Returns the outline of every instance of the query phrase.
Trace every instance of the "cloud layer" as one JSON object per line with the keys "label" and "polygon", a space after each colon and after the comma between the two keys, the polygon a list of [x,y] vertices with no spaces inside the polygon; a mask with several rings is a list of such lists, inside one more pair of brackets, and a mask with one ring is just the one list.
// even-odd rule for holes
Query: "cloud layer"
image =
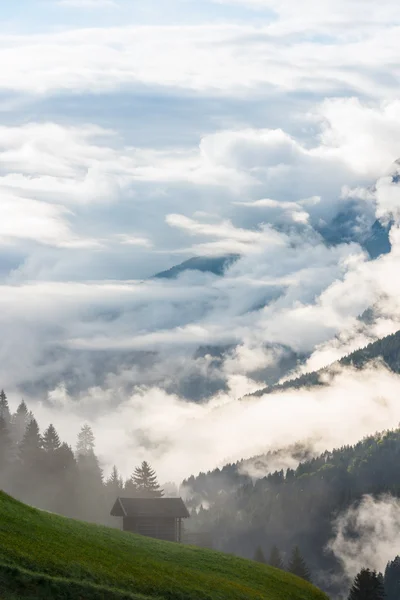
{"label": "cloud layer", "polygon": [[[269,408],[248,409],[234,400],[296,369],[318,368],[369,341],[400,328],[398,277],[399,243],[399,189],[394,161],[400,156],[400,104],[397,97],[398,22],[394,2],[371,6],[354,25],[360,2],[306,2],[300,14],[290,2],[237,1],[207,4],[203,11],[188,2],[173,4],[186,18],[166,26],[144,8],[146,25],[121,1],[116,12],[125,17],[124,25],[72,27],[56,20],[29,34],[23,28],[0,39],[0,57],[4,66],[0,76],[0,277],[0,381],[15,401],[23,394],[43,407],[44,419],[70,412],[72,424],[85,417],[98,428],[100,450],[108,465],[121,450],[113,446],[114,432],[138,456],[149,451],[163,473],[178,453],[188,454],[189,438],[172,423],[190,423],[188,430],[197,441],[193,461],[176,468],[176,478],[234,455],[221,415],[235,429],[249,409],[249,437],[255,443],[237,446],[236,457],[254,454],[263,445],[250,431],[253,419],[268,420],[278,428],[281,416]],[[194,256],[218,256],[238,253],[241,257],[222,276],[186,270],[175,280],[152,280],[152,275]],[[391,224],[391,252],[373,260],[365,248],[377,219]],[[305,422],[286,442],[316,433]],[[69,5],[72,12],[93,3],[55,3],[52,15]],[[367,326],[357,318],[373,306],[374,321]],[[133,432],[124,426],[137,410],[142,416]],[[347,440],[327,438],[324,424],[319,424],[324,446]],[[106,15],[98,4],[94,20]],[[373,371],[374,381],[389,377]],[[173,446],[172,437],[182,438],[182,445]],[[106,437],[105,422],[114,427]],[[325,414],[335,405],[331,396]],[[303,402],[319,403],[308,395]],[[207,443],[211,454],[201,452]]]}

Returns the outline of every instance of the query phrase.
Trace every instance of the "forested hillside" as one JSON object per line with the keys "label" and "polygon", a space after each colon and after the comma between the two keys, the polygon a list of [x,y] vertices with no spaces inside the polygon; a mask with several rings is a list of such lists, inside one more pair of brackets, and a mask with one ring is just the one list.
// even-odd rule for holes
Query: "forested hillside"
{"label": "forested hillside", "polygon": [[297,378],[289,380],[283,383],[265,388],[245,397],[259,396],[288,389],[296,389],[313,386],[324,385],[322,375],[328,373],[335,365],[350,366],[357,368],[363,368],[368,362],[380,359],[384,365],[395,373],[400,373],[400,331],[395,333],[378,340],[352,353],[330,366],[318,371],[305,374]]}
{"label": "forested hillside", "polygon": [[[378,496],[384,493],[400,497],[400,429],[370,436],[354,446],[346,446],[300,463],[297,468],[277,471],[254,481],[246,474],[241,474],[250,464],[227,465],[224,469],[189,478],[184,484],[191,498],[192,507],[198,509],[191,520],[193,527],[213,532],[215,544],[220,549],[249,557],[253,556],[257,546],[261,546],[266,556],[275,544],[287,556],[295,544],[300,547],[316,582],[325,585],[330,572],[340,573],[340,567],[332,554],[323,551],[333,534],[332,524],[336,516],[366,494]],[[275,457],[271,455],[263,458],[267,462]]]}

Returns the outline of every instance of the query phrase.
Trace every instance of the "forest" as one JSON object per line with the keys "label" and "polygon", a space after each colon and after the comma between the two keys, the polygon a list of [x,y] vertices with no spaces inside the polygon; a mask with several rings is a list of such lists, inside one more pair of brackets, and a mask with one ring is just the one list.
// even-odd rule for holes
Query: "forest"
{"label": "forest", "polygon": [[[360,369],[372,361],[378,361],[385,367],[395,373],[400,373],[400,331],[384,337],[359,349],[344,357],[336,363],[318,371],[307,373],[295,378],[289,379],[287,381],[261,389],[256,392],[244,397],[247,398],[262,396],[268,393],[283,391],[289,389],[297,389],[305,387],[320,386],[324,385],[324,381],[323,376],[329,374],[336,366]],[[368,318],[368,313],[360,317],[364,320]]]}
{"label": "forest", "polygon": [[[184,498],[191,514],[188,526],[189,531],[211,535],[216,549],[276,565],[292,563],[289,569],[300,574],[304,566],[306,577],[336,595],[342,587],[330,583],[335,575],[341,575],[341,565],[326,548],[332,536],[335,517],[368,494],[378,497],[385,494],[400,498],[400,429],[371,435],[353,446],[345,446],[316,457],[308,457],[307,448],[297,447],[289,450],[301,460],[296,469],[279,470],[257,478],[248,475],[249,464],[264,466],[279,459],[279,453],[273,453],[187,478],[182,484],[179,492]],[[79,432],[74,450],[61,440],[53,424],[41,433],[34,415],[22,400],[15,413],[11,413],[6,395],[3,390],[0,394],[0,487],[9,494],[36,507],[78,519],[118,527],[117,523],[109,514],[116,497],[142,495],[160,496],[164,493],[158,484],[156,474],[146,462],[132,469],[132,476],[124,481],[115,465],[109,477],[105,477],[95,451],[95,437],[91,428],[85,423]],[[385,577],[395,571],[400,582],[400,559],[395,559]],[[296,550],[303,566],[296,566]],[[275,553],[275,559],[264,558]],[[368,581],[375,581],[370,572]],[[388,594],[389,600],[399,597]],[[178,489],[169,491],[175,496]]]}
{"label": "forest", "polygon": [[[315,580],[319,585],[341,573],[341,566],[331,552],[327,551],[327,544],[334,535],[334,523],[336,517],[351,506],[359,503],[366,494],[378,497],[388,494],[400,498],[400,429],[371,435],[354,446],[346,446],[299,463],[298,468],[276,471],[258,479],[252,479],[246,472],[251,461],[244,461],[189,478],[182,483],[190,497],[186,502],[195,509],[190,525],[196,529],[213,531],[218,549],[251,557],[256,547],[260,547],[266,556],[272,547],[277,546],[284,556],[289,556],[293,546],[299,546]],[[259,462],[266,464],[274,457],[266,456],[254,458],[254,466]]]}
{"label": "forest", "polygon": [[75,450],[61,440],[55,428],[52,424],[42,433],[34,416],[24,401],[20,403],[15,413],[11,414],[6,393],[2,390],[0,394],[0,488],[16,498],[39,508],[77,519],[114,526],[118,526],[109,514],[116,498],[124,494],[128,496],[138,496],[144,493],[159,496],[163,494],[154,472],[146,461],[132,470],[132,476],[124,482],[118,471],[117,467],[113,467],[111,474],[106,479],[95,452],[95,437],[93,431],[87,424],[83,425],[78,435]]}

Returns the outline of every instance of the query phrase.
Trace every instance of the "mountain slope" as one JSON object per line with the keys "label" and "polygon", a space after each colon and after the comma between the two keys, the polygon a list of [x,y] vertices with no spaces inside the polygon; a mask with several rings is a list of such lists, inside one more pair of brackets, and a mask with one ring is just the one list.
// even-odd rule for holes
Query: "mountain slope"
{"label": "mountain slope", "polygon": [[371,361],[380,359],[387,368],[396,373],[400,373],[400,330],[394,334],[389,335],[358,350],[343,358],[336,363],[318,371],[304,374],[297,378],[266,388],[262,389],[245,397],[247,398],[260,396],[278,391],[283,391],[289,389],[297,389],[305,387],[319,386],[324,385],[322,376],[335,368],[335,366],[352,366],[356,368],[361,368]]}
{"label": "mountain slope", "polygon": [[174,266],[168,270],[158,273],[153,278],[173,279],[185,271],[191,270],[214,274],[220,276],[224,274],[225,270],[241,257],[238,255],[232,254],[230,255],[215,257],[200,256],[189,259],[180,264]]}
{"label": "mountain slope", "polygon": [[264,600],[326,600],[324,594],[309,584],[286,573],[249,561],[207,550],[153,540],[112,529],[79,522],[35,509],[22,504],[0,492],[0,587],[3,600],[19,599],[52,600],[62,599],[109,600],[125,599],[138,600]]}
{"label": "mountain slope", "polygon": [[[256,468],[258,462],[265,465],[264,477],[259,470],[259,478],[255,481],[250,475],[255,469],[250,469],[251,460],[235,464],[190,478],[184,482],[186,493],[192,497],[194,505],[199,507],[202,501],[207,508],[199,510],[192,520],[192,526],[199,531],[212,531],[215,542],[221,550],[251,557],[259,544],[266,555],[275,544],[287,558],[295,544],[299,546],[311,572],[313,580],[326,590],[332,598],[347,597],[348,582],[344,576],[343,565],[335,554],[329,550],[329,542],[337,536],[336,524],[339,515],[345,515],[351,506],[357,507],[366,495],[379,499],[400,498],[400,428],[369,436],[352,446],[344,446],[304,460],[294,469],[285,467],[285,454],[294,456],[295,448],[288,448],[275,456],[271,453],[254,459],[253,463]],[[371,522],[361,521],[345,533],[344,544],[348,538],[350,546],[357,538],[357,533],[369,532],[378,538],[381,534],[373,531]],[[268,473],[269,466],[278,470]],[[301,455],[301,448],[298,448],[297,456]]]}

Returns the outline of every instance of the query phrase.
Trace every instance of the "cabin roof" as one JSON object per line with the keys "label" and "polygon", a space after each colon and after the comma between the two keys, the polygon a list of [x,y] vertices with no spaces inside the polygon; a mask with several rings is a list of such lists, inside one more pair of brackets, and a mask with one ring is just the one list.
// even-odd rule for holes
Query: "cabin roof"
{"label": "cabin roof", "polygon": [[183,498],[117,498],[117,499],[111,511],[111,516],[120,517],[159,517],[182,518],[188,518],[190,515],[182,499]]}

